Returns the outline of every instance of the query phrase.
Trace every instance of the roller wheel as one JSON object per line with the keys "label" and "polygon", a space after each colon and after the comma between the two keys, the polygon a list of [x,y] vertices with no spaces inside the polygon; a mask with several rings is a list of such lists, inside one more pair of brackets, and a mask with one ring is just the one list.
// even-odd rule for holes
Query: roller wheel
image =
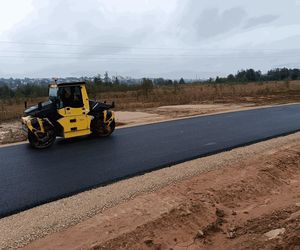
{"label": "roller wheel", "polygon": [[106,137],[112,134],[115,129],[115,123],[114,119],[109,125],[107,125],[99,119],[100,120],[96,121],[95,128],[94,126],[93,133],[94,135],[102,137]]}
{"label": "roller wheel", "polygon": [[55,132],[52,130],[45,133],[41,133],[37,135],[33,133],[30,130],[28,133],[28,139],[30,144],[33,148],[40,149],[44,149],[49,147],[53,145],[55,141],[56,137]]}

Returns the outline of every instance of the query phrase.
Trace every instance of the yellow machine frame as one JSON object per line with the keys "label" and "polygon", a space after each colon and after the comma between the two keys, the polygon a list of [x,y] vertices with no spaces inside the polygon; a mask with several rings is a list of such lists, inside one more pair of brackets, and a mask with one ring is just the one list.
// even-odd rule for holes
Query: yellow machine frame
{"label": "yellow machine frame", "polygon": [[40,129],[38,130],[32,126],[32,117],[30,116],[25,116],[27,117],[22,117],[21,119],[23,126],[23,130],[27,133],[28,128],[31,132],[36,133],[34,132],[39,132],[43,133],[45,132],[43,124],[43,120],[39,118],[36,118],[37,122],[38,122],[39,126]]}
{"label": "yellow machine frame", "polygon": [[92,116],[86,115],[89,113],[90,109],[89,105],[89,101],[85,85],[83,83],[81,86],[80,84],[82,98],[83,102],[83,107],[77,108],[69,107],[65,107],[57,110],[57,112],[63,117],[58,120],[58,121],[64,129],[64,132],[63,137],[66,138],[70,138],[74,137],[87,135],[91,134],[90,126],[92,118]]}

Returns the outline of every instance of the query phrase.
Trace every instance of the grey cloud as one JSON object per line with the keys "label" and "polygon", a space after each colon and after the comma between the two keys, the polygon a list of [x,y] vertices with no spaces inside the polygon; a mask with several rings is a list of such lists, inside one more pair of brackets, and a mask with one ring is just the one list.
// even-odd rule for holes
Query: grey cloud
{"label": "grey cloud", "polygon": [[94,8],[96,1],[88,0],[90,8],[81,11],[72,9],[73,3],[69,0],[57,0],[52,4],[48,1],[48,5],[39,6],[34,13],[24,25],[22,24],[13,32],[12,37],[15,39],[31,41],[40,41],[44,42],[53,41],[64,41],[73,40],[84,37],[84,32],[88,27],[77,29],[73,29],[88,17],[90,22],[89,27],[93,26],[93,23],[103,23],[103,21],[101,10]]}
{"label": "grey cloud", "polygon": [[204,9],[200,12],[197,10],[201,8],[201,5],[194,5],[190,4],[188,9],[186,8],[181,19],[181,23],[180,25],[186,32],[189,31],[189,32],[193,31],[197,37],[202,39],[214,37],[228,32],[240,27],[241,23],[245,18],[247,14],[245,10],[241,7],[235,7],[221,11],[217,8]]}
{"label": "grey cloud", "polygon": [[[57,76],[95,74],[107,71],[140,77],[144,76],[187,77],[205,77],[236,72],[238,69],[252,67],[257,69],[266,70],[272,67],[276,62],[276,58],[283,63],[293,63],[300,66],[297,53],[286,54],[285,48],[299,48],[299,29],[296,24],[300,21],[298,14],[300,8],[278,1],[271,4],[263,1],[213,0],[188,0],[168,1],[163,8],[158,0],[148,1],[144,0],[145,8],[135,9],[140,0],[111,1],[128,7],[124,12],[121,6],[117,11],[107,0],[42,0],[34,0],[34,10],[32,14],[8,32],[5,36],[13,42],[24,42],[28,41],[45,43],[76,44],[81,46],[46,46],[23,44],[0,45],[1,49],[6,56],[14,53],[4,50],[24,50],[29,52],[24,56],[6,59],[0,58],[0,70],[8,76],[20,75],[25,76]],[[280,56],[271,51],[275,56],[263,56],[255,54],[256,49],[261,52],[263,48],[282,50]],[[38,59],[28,57],[35,55],[29,51],[40,50],[46,58]],[[244,56],[247,49],[249,54],[253,57]],[[67,57],[57,59],[54,56]],[[70,52],[76,55],[65,55]],[[171,10],[164,12],[169,6]],[[172,56],[164,58],[164,54]],[[263,39],[256,39],[263,35]],[[276,27],[272,22],[276,21]]]}
{"label": "grey cloud", "polygon": [[245,10],[239,7],[235,7],[221,12],[217,9],[212,9],[206,10],[202,12],[197,20],[195,20],[195,27],[199,36],[203,38],[207,37],[211,37],[225,33],[237,27],[239,27],[246,14]]}
{"label": "grey cloud", "polygon": [[250,18],[247,20],[244,26],[246,28],[248,28],[264,24],[267,24],[272,22],[279,18],[279,16],[277,15],[264,15],[262,16]]}
{"label": "grey cloud", "polygon": [[[128,47],[133,46],[147,38],[147,34],[151,34],[155,27],[153,18],[148,18],[152,13],[146,14],[142,20],[134,15],[123,14],[121,13],[115,14],[107,11],[101,7],[101,3],[96,0],[86,0],[81,4],[77,4],[81,1],[61,0],[51,1],[47,0],[48,4],[41,5],[37,3],[38,7],[34,13],[25,24],[19,26],[10,35],[11,39],[15,41],[35,41],[47,43],[78,44],[82,46],[69,46],[59,47],[51,46],[46,48],[48,50],[71,52],[77,52],[83,56],[92,56],[93,54],[102,55],[119,54],[117,53],[128,51]],[[27,45],[24,49],[28,49]],[[43,50],[46,47],[41,47]]]}

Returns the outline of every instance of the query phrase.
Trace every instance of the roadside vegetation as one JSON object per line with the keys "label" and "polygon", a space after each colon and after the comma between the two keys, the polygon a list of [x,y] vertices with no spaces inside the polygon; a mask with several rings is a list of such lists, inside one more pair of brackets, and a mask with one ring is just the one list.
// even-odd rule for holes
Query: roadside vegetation
{"label": "roadside vegetation", "polygon": [[[217,103],[250,103],[265,104],[295,102],[300,100],[300,70],[283,68],[268,71],[266,74],[251,69],[239,71],[236,75],[229,75],[223,78],[209,79],[205,81],[196,81],[188,82],[183,79],[175,80],[168,80],[162,78],[152,79],[143,78],[139,83],[132,84],[124,83],[116,77],[110,78],[106,72],[103,78],[99,75],[92,80],[87,80],[89,94],[93,99],[110,102],[115,101],[117,110],[135,110],[156,107],[165,105],[186,104]],[[0,122],[18,118],[23,114],[24,108],[24,102],[26,101],[28,106],[34,105],[38,102],[47,99],[47,84],[20,84],[14,87],[3,84],[0,87]]]}

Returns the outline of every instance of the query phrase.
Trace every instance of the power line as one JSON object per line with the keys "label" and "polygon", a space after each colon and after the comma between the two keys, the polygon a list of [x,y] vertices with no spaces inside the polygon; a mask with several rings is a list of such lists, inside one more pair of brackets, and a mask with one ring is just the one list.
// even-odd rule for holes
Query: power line
{"label": "power line", "polygon": [[163,55],[147,57],[122,57],[118,56],[106,57],[91,57],[87,56],[75,57],[70,57],[62,56],[64,57],[54,56],[29,56],[7,55],[0,55],[0,58],[19,59],[17,60],[24,59],[22,60],[33,59],[61,59],[70,60],[74,59],[83,60],[119,60],[151,60],[174,59],[212,59],[214,58],[219,59],[223,58],[224,59],[266,59],[266,57],[274,58],[291,57],[295,57],[299,58],[300,54],[285,55],[263,54],[265,55],[258,56],[244,55],[240,56],[236,55]]}
{"label": "power line", "polygon": [[173,47],[141,47],[139,46],[111,45],[110,46],[111,42],[108,42],[100,44],[83,44],[61,43],[57,43],[35,42],[26,42],[8,41],[0,40],[0,43],[5,44],[14,44],[29,45],[50,46],[74,47],[85,47],[83,48],[92,47],[97,48],[128,49],[149,50],[177,50],[196,51],[194,50],[201,51],[278,51],[287,50],[283,48],[228,48],[227,49],[221,48],[199,48],[191,47],[193,48]]}
{"label": "power line", "polygon": [[[5,53],[9,52],[16,53],[24,54],[28,53],[32,53],[37,54],[35,53],[46,54],[56,54],[75,55],[79,55],[81,56],[85,54],[88,56],[101,55],[110,55],[100,52],[96,52],[90,53],[82,51],[82,52],[75,52],[55,51],[35,50],[0,50],[0,53]],[[138,56],[209,56],[211,55],[216,56],[220,56],[220,54],[181,54],[156,54],[150,53],[152,54],[143,54],[129,53],[125,53],[125,54],[122,52],[118,54],[119,55],[123,56],[126,55],[126,54]],[[295,50],[288,50],[290,51],[286,51],[286,53],[291,53],[295,54]],[[111,55],[116,55],[116,54],[111,53]],[[300,52],[300,49],[296,50]],[[227,54],[229,53],[225,54],[223,55],[229,55]],[[264,54],[267,55],[269,54]]]}

